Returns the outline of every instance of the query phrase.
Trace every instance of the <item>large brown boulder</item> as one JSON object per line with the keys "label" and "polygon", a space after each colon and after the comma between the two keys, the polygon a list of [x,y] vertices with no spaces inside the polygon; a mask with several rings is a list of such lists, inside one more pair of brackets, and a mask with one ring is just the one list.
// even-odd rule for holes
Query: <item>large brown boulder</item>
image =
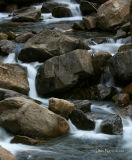
{"label": "large brown boulder", "polygon": [[58,7],[55,7],[52,12],[52,16],[57,18],[68,17],[72,17],[72,13],[70,9],[66,7],[60,7],[62,6]]}
{"label": "large brown boulder", "polygon": [[2,147],[0,145],[0,160],[16,160],[16,158],[8,151]]}
{"label": "large brown boulder", "polygon": [[[38,70],[37,76],[36,79],[36,87],[39,95],[43,96],[47,96],[51,94],[63,92],[76,86],[80,79],[82,80],[86,78],[87,79],[91,77],[89,76],[92,76],[94,72],[92,62],[91,54],[86,50],[77,50],[73,51],[63,55],[54,57],[46,61]],[[61,94],[62,96],[64,95],[62,94]]]}
{"label": "large brown boulder", "polygon": [[8,98],[2,101],[0,101],[0,125],[8,131],[14,134],[26,136],[28,136],[32,138],[36,138],[53,137],[59,136],[64,134],[68,132],[69,128],[69,126],[65,119],[64,120],[61,116],[57,115],[50,111],[46,108],[42,106],[41,106],[33,101],[25,98],[19,97],[15,97],[11,98]]}
{"label": "large brown boulder", "polygon": [[129,83],[130,81],[131,83],[132,77],[132,68],[131,70],[132,66],[132,50],[127,50],[129,51],[119,52],[110,59],[109,63],[109,67],[112,74],[114,78],[117,83],[118,84],[122,84],[124,85]]}
{"label": "large brown boulder", "polygon": [[13,22],[34,22],[39,21],[39,20],[41,16],[41,12],[35,9],[37,8],[34,7],[30,7],[26,8],[23,8],[19,10],[17,10],[14,14],[14,15],[12,19]]}
{"label": "large brown boulder", "polygon": [[110,0],[106,2],[100,6],[97,13],[98,17],[98,25],[99,25],[101,29],[107,29],[107,30],[111,29],[116,26],[120,25],[128,21],[129,19],[130,8],[130,4],[131,0]]}
{"label": "large brown boulder", "polygon": [[55,113],[60,115],[68,119],[70,114],[75,108],[74,104],[70,102],[63,99],[54,98],[50,98],[49,101],[49,110],[50,110]]}
{"label": "large brown boulder", "polygon": [[68,36],[63,34],[63,33],[51,30],[44,30],[42,31],[30,39],[25,43],[24,47],[21,51],[18,57],[19,59],[20,60],[26,62],[31,62],[36,61],[43,62],[48,59],[54,56],[58,56],[74,50],[77,49],[88,49],[89,47],[82,41],[78,39],[71,37]]}
{"label": "large brown boulder", "polygon": [[24,68],[17,64],[6,64],[0,63],[0,87],[2,88],[14,90],[21,93],[26,94],[28,94],[29,90],[29,86],[27,78],[27,73],[25,69],[26,68]]}

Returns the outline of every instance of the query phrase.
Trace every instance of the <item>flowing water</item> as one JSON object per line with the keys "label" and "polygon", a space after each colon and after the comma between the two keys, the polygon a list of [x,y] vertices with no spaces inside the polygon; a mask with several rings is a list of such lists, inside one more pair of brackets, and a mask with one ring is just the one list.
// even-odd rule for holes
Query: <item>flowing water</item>
{"label": "flowing water", "polygon": [[[31,146],[20,144],[11,144],[10,141],[13,137],[13,135],[8,134],[4,129],[0,128],[0,145],[4,147],[11,152],[16,156],[17,160],[94,160],[98,159],[99,160],[131,160],[132,158],[131,150],[132,146],[132,121],[129,119],[123,119],[123,136],[108,135],[106,134],[100,133],[100,126],[103,119],[104,118],[112,114],[117,112],[117,106],[110,102],[100,102],[94,101],[91,107],[92,113],[97,116],[95,120],[96,124],[95,130],[91,131],[83,131],[78,129],[72,124],[70,120],[68,122],[70,126],[70,131],[67,135],[60,137],[52,139],[41,145],[35,146]],[[35,79],[37,72],[37,68],[42,64],[37,62],[33,63],[23,63],[17,60],[15,53],[12,53],[8,56],[0,59],[4,63],[18,63],[22,66],[27,68],[28,78],[30,88],[29,97],[36,99],[42,102],[43,105],[47,107],[48,105],[48,99],[38,97],[35,86]],[[60,24],[65,22],[80,20],[82,19],[81,13],[78,4],[69,0],[65,1],[55,0],[56,2],[69,4],[67,5],[72,11],[73,17],[67,18],[55,18],[50,14],[42,14],[43,18],[43,22],[39,23],[34,24],[39,26],[42,30],[44,26],[51,23]],[[89,47],[91,47],[91,53],[95,54],[100,51],[105,51],[111,53],[112,55],[116,54],[118,49],[122,44],[122,40],[115,41],[112,39],[107,37],[107,41],[101,44],[95,43]],[[83,33],[76,35],[71,35],[81,38],[86,41],[91,40],[91,37],[97,38],[97,33]],[[5,13],[0,13],[0,23],[7,21],[10,21],[10,17]],[[114,85],[114,82],[110,73],[109,74],[108,82],[106,80],[107,85]],[[31,28],[33,24],[29,24],[30,27],[27,27],[27,31]],[[42,4],[35,7],[40,10]],[[21,46],[18,44],[18,53],[20,50]],[[103,84],[103,76],[101,81]],[[23,28],[19,28],[19,32],[20,30]]]}

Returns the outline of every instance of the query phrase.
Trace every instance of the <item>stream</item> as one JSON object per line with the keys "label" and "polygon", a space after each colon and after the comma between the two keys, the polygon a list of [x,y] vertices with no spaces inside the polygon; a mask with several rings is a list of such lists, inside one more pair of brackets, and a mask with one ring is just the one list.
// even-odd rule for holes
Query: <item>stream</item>
{"label": "stream", "polygon": [[[70,126],[70,131],[67,135],[52,139],[48,140],[46,143],[36,146],[31,146],[20,144],[11,144],[10,141],[13,137],[2,128],[0,128],[0,145],[8,150],[15,156],[17,160],[97,160],[132,160],[132,121],[129,119],[123,119],[123,136],[111,135],[100,133],[100,126],[102,121],[101,117],[104,115],[106,116],[117,112],[117,107],[114,103],[110,102],[101,102],[93,101],[91,108],[93,113],[97,114],[99,118],[96,121],[96,125],[95,130],[91,131],[85,131],[77,129],[71,122],[70,119],[68,122]],[[56,28],[60,25],[65,24],[73,25],[74,21],[78,21],[82,19],[81,13],[78,5],[70,0],[65,0],[60,3],[66,3],[71,10],[73,17],[67,18],[55,18],[50,14],[42,14],[43,19],[41,22],[26,24],[22,24],[18,26],[9,25],[5,26],[8,21],[9,23],[11,19],[7,13],[0,13],[0,32],[7,32],[10,30],[15,31],[19,33],[33,30],[38,31],[42,29],[49,28]],[[87,42],[92,40],[94,44],[90,46],[91,50],[90,51],[95,54],[100,51],[105,51],[111,53],[112,55],[116,54],[119,47],[124,43],[122,39],[116,41],[112,39],[110,34],[99,33],[93,32],[94,33],[88,32],[80,32],[76,33],[68,33],[68,35],[83,39]],[[23,63],[20,61],[16,61],[15,53],[11,53],[6,57],[0,59],[1,63],[18,63],[22,66],[27,68],[29,85],[30,87],[29,97],[39,100],[46,108],[48,105],[48,99],[38,97],[35,86],[35,78],[37,73],[37,69],[42,64],[37,62],[31,63]],[[104,43],[98,44],[95,40],[98,39],[105,39]],[[109,85],[114,85],[111,77],[107,83]],[[42,4],[36,5],[35,6],[38,10],[41,8]],[[22,45],[18,44],[18,50],[20,51]],[[60,0],[53,0],[57,2]],[[63,29],[62,32],[66,32]]]}

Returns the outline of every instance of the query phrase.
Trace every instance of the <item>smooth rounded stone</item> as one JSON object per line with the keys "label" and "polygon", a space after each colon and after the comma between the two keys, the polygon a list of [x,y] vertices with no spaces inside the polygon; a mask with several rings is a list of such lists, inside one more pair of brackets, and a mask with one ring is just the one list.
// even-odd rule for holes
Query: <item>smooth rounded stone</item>
{"label": "smooth rounded stone", "polygon": [[41,140],[35,139],[25,136],[16,135],[10,142],[13,143],[17,143],[15,144],[20,143],[28,145],[35,145],[42,144],[46,142],[45,140]]}
{"label": "smooth rounded stone", "polygon": [[52,13],[53,9],[57,7],[67,7],[67,4],[64,4],[50,1],[48,2],[44,2],[42,6],[41,11],[43,13]]}
{"label": "smooth rounded stone", "polygon": [[132,50],[132,43],[129,43],[125,44],[119,47],[118,52],[125,52],[131,50]]}
{"label": "smooth rounded stone", "polygon": [[67,119],[69,118],[69,116],[71,113],[75,108],[74,104],[66,100],[62,99],[54,98],[50,98],[49,101],[49,110],[51,110],[51,111],[64,117]]}
{"label": "smooth rounded stone", "polygon": [[73,29],[78,30],[85,30],[85,27],[82,21],[78,22],[75,22],[72,27]]}
{"label": "smooth rounded stone", "polygon": [[2,56],[6,56],[11,53],[15,53],[16,51],[16,43],[8,40],[0,40],[0,55]]}
{"label": "smooth rounded stone", "polygon": [[34,7],[26,7],[28,8],[24,8],[17,10],[14,14],[14,15],[12,19],[13,22],[35,22],[39,21],[41,16],[41,12],[39,11]]}
{"label": "smooth rounded stone", "polygon": [[11,97],[13,98],[8,98],[2,101],[0,101],[0,109],[1,107],[0,114],[0,125],[7,130],[7,131],[16,135],[26,136],[37,139],[35,138],[55,137],[60,136],[66,134],[69,130],[69,126],[66,120],[60,116],[50,111],[46,108],[38,104],[31,100],[21,97]]}
{"label": "smooth rounded stone", "polygon": [[132,0],[124,0],[126,1],[118,0],[110,0],[106,2],[100,6],[97,13],[98,17],[98,26],[102,29],[110,30],[111,29],[117,26],[123,24],[121,23],[125,23],[129,21],[130,7],[130,1]]}
{"label": "smooth rounded stone", "polygon": [[67,89],[71,89],[71,92],[67,92],[71,94],[74,86],[76,89],[76,84],[80,82],[78,81],[82,78],[85,79],[90,78],[93,74],[94,72],[92,62],[91,54],[86,50],[82,50],[78,49],[78,50],[73,51],[63,55],[54,57],[46,61],[38,70],[38,72],[36,78],[36,87],[37,91],[40,96],[46,96],[53,95],[53,96],[58,93],[60,93],[60,96],[64,96],[63,92],[66,92]]}
{"label": "smooth rounded stone", "polygon": [[0,160],[16,160],[16,159],[9,151],[5,149],[1,146],[0,147]]}
{"label": "smooth rounded stone", "polygon": [[122,93],[130,94],[131,96],[132,92],[132,83],[129,84],[122,89]]}
{"label": "smooth rounded stone", "polygon": [[0,40],[8,40],[8,35],[4,33],[0,33]]}
{"label": "smooth rounded stone", "polygon": [[2,88],[14,90],[16,91],[24,94],[28,94],[29,90],[29,86],[27,78],[27,73],[25,69],[26,68],[24,68],[17,64],[11,64],[7,63],[7,64],[0,63],[0,87]]}
{"label": "smooth rounded stone", "polygon": [[87,116],[80,110],[75,109],[75,111],[74,109],[70,115],[70,119],[73,124],[79,129],[84,130],[94,130],[95,126],[95,122],[87,118]]}
{"label": "smooth rounded stone", "polygon": [[125,107],[120,109],[119,112],[120,116],[124,118],[128,118],[132,119],[132,104],[129,104],[129,105]]}
{"label": "smooth rounded stone", "polygon": [[17,34],[11,31],[10,31],[6,34],[8,35],[8,39],[11,40],[15,40],[17,35]]}
{"label": "smooth rounded stone", "polygon": [[123,126],[122,121],[120,116],[118,115],[113,114],[113,115],[110,116],[104,120],[101,124],[101,132],[106,134],[115,135],[122,135],[123,133]]}
{"label": "smooth rounded stone", "polygon": [[65,7],[55,7],[52,12],[52,16],[57,18],[68,17],[72,17],[72,13],[70,9]]}
{"label": "smooth rounded stone", "polygon": [[36,61],[43,62],[48,59],[52,57],[61,55],[69,52],[76,49],[89,49],[88,45],[82,41],[78,39],[65,35],[62,33],[57,31],[51,30],[44,30],[42,31],[30,39],[25,43],[24,47],[21,51],[18,57],[18,59],[24,62],[32,62]]}
{"label": "smooth rounded stone", "polygon": [[130,96],[128,94],[124,93],[118,93],[120,94],[116,94],[116,95],[112,97],[112,100],[116,102],[118,104],[128,104],[130,100]]}
{"label": "smooth rounded stone", "polygon": [[92,30],[96,28],[96,24],[97,20],[96,15],[95,16],[91,16],[85,17],[83,19],[83,23],[85,27],[86,30]]}
{"label": "smooth rounded stone", "polygon": [[131,82],[132,78],[132,68],[131,70],[132,66],[132,50],[127,50],[129,51],[119,52],[110,59],[109,63],[109,67],[112,74],[114,78],[116,83],[119,85],[119,84],[124,85],[125,85]]}
{"label": "smooth rounded stone", "polygon": [[74,100],[70,102],[74,103],[76,109],[78,109],[84,112],[84,113],[91,112],[91,103],[92,105],[91,101],[87,100]]}
{"label": "smooth rounded stone", "polygon": [[84,1],[86,0],[82,1],[81,1],[80,5],[80,9],[83,15],[84,16],[88,15],[94,12],[97,12],[97,8],[98,8],[97,4],[89,2],[90,1]]}
{"label": "smooth rounded stone", "polygon": [[20,34],[20,35],[16,37],[15,41],[18,43],[24,43],[29,39],[33,37],[35,35],[31,32],[27,32],[23,34]]}

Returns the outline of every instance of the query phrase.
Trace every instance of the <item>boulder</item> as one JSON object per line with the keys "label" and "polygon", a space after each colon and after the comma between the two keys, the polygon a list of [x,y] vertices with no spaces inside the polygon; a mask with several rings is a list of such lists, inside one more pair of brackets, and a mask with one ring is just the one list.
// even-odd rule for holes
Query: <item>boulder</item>
{"label": "boulder", "polygon": [[83,19],[83,23],[85,27],[86,30],[92,30],[96,28],[96,16],[87,16],[89,17],[84,17]]}
{"label": "boulder", "polygon": [[71,112],[75,109],[74,104],[70,102],[63,99],[54,98],[50,98],[49,101],[49,110],[51,110],[51,111],[64,117],[67,119],[68,119]]}
{"label": "boulder", "polygon": [[122,24],[128,22],[129,18],[130,10],[130,4],[131,0],[124,0],[126,1],[120,0],[110,0],[106,2],[100,6],[97,13],[98,17],[98,27],[99,25],[100,29],[104,29],[108,30],[112,29],[117,26]]}
{"label": "boulder", "polygon": [[86,78],[88,80],[93,74],[94,72],[92,62],[91,54],[86,50],[78,50],[80,49],[73,51],[63,55],[54,57],[46,61],[38,70],[38,72],[36,78],[36,85],[37,91],[40,96],[46,96],[53,95],[56,93],[60,93],[60,96],[63,96],[62,92],[67,92],[65,91],[74,87],[76,88],[77,83],[79,83],[79,80],[84,81],[82,80]]}
{"label": "boulder", "polygon": [[81,110],[77,110],[77,108],[75,111],[74,109],[70,115],[70,119],[73,124],[79,129],[84,130],[94,130],[95,126],[95,122],[87,118],[87,117]]}
{"label": "boulder", "polygon": [[41,140],[35,139],[25,136],[16,135],[11,141],[11,143],[17,143],[15,144],[20,143],[28,145],[35,145],[42,144],[46,142],[45,140]]}
{"label": "boulder", "polygon": [[16,51],[16,43],[8,40],[0,40],[0,55],[5,56],[6,56],[11,53],[15,53]]}
{"label": "boulder", "polygon": [[85,25],[84,27],[83,21],[79,21],[81,22],[75,22],[72,27],[73,29],[78,30],[85,30]]}
{"label": "boulder", "polygon": [[63,33],[51,30],[44,30],[42,31],[30,39],[25,43],[24,47],[21,51],[18,57],[18,59],[24,62],[31,62],[36,61],[43,62],[48,59],[54,56],[58,56],[69,52],[76,49],[89,49],[88,45],[82,41],[78,39],[71,37],[68,36],[63,34]]}
{"label": "boulder", "polygon": [[28,94],[29,90],[29,86],[27,78],[27,73],[25,69],[19,65],[17,64],[6,64],[0,63],[0,87],[2,88],[14,90],[21,93],[26,94]]}
{"label": "boulder", "polygon": [[0,40],[7,40],[8,39],[8,35],[4,33],[0,33]]}
{"label": "boulder", "polygon": [[8,151],[2,147],[0,145],[0,160],[16,160],[16,158]]}
{"label": "boulder", "polygon": [[118,93],[120,94],[116,94],[116,95],[112,97],[112,100],[116,102],[118,104],[124,104],[124,105],[128,104],[130,100],[130,96],[126,93]]}
{"label": "boulder", "polygon": [[11,40],[15,40],[17,35],[17,34],[11,31],[10,31],[6,34],[8,35],[8,39]]}
{"label": "boulder", "polygon": [[125,52],[131,50],[132,50],[132,43],[129,43],[125,44],[119,47],[118,52]]}
{"label": "boulder", "polygon": [[124,93],[132,95],[132,83],[129,84],[123,88],[122,93]]}
{"label": "boulder", "polygon": [[35,35],[31,32],[27,32],[23,34],[20,34],[20,35],[16,37],[15,41],[18,43],[24,43],[29,39],[33,37]]}
{"label": "boulder", "polygon": [[85,1],[81,1],[80,5],[80,9],[82,13],[83,17],[84,16],[88,15],[94,12],[97,12],[97,8],[98,8],[97,4],[84,0]]}
{"label": "boulder", "polygon": [[57,18],[68,17],[72,17],[72,13],[70,9],[66,7],[55,7],[52,12],[52,16]]}
{"label": "boulder", "polygon": [[73,100],[72,102],[75,106],[75,108],[80,110],[84,112],[84,113],[91,112],[91,103],[92,105],[91,101],[87,100]]}
{"label": "boulder", "polygon": [[42,106],[41,106],[33,101],[22,97],[15,97],[11,98],[8,98],[2,101],[0,101],[0,109],[1,107],[0,114],[0,125],[7,130],[7,131],[16,135],[27,136],[33,138],[55,137],[65,134],[69,131],[69,126],[65,119],[58,115],[57,115],[50,111],[46,108]]}
{"label": "boulder", "polygon": [[119,85],[119,84],[124,85],[129,83],[130,81],[131,83],[132,77],[132,69],[131,71],[132,65],[132,50],[127,50],[129,51],[119,52],[110,59],[109,63],[109,67],[112,74],[114,78],[116,83]]}
{"label": "boulder", "polygon": [[119,115],[114,115],[114,114],[110,116],[104,120],[103,121],[101,124],[101,132],[106,134],[115,135],[122,135],[123,133],[123,126],[121,118]]}
{"label": "boulder", "polygon": [[41,16],[41,12],[39,11],[34,7],[26,7],[28,8],[24,8],[17,10],[14,14],[14,15],[12,19],[13,22],[34,22],[39,21]]}
{"label": "boulder", "polygon": [[127,37],[127,33],[121,29],[118,29],[116,35],[114,37],[115,40],[118,39]]}
{"label": "boulder", "polygon": [[43,13],[52,13],[53,9],[57,7],[67,7],[67,4],[64,4],[50,1],[48,2],[44,2],[42,6],[41,11]]}
{"label": "boulder", "polygon": [[131,118],[132,120],[132,104],[129,104],[129,105],[123,108],[121,108],[119,112],[121,117],[126,118]]}

